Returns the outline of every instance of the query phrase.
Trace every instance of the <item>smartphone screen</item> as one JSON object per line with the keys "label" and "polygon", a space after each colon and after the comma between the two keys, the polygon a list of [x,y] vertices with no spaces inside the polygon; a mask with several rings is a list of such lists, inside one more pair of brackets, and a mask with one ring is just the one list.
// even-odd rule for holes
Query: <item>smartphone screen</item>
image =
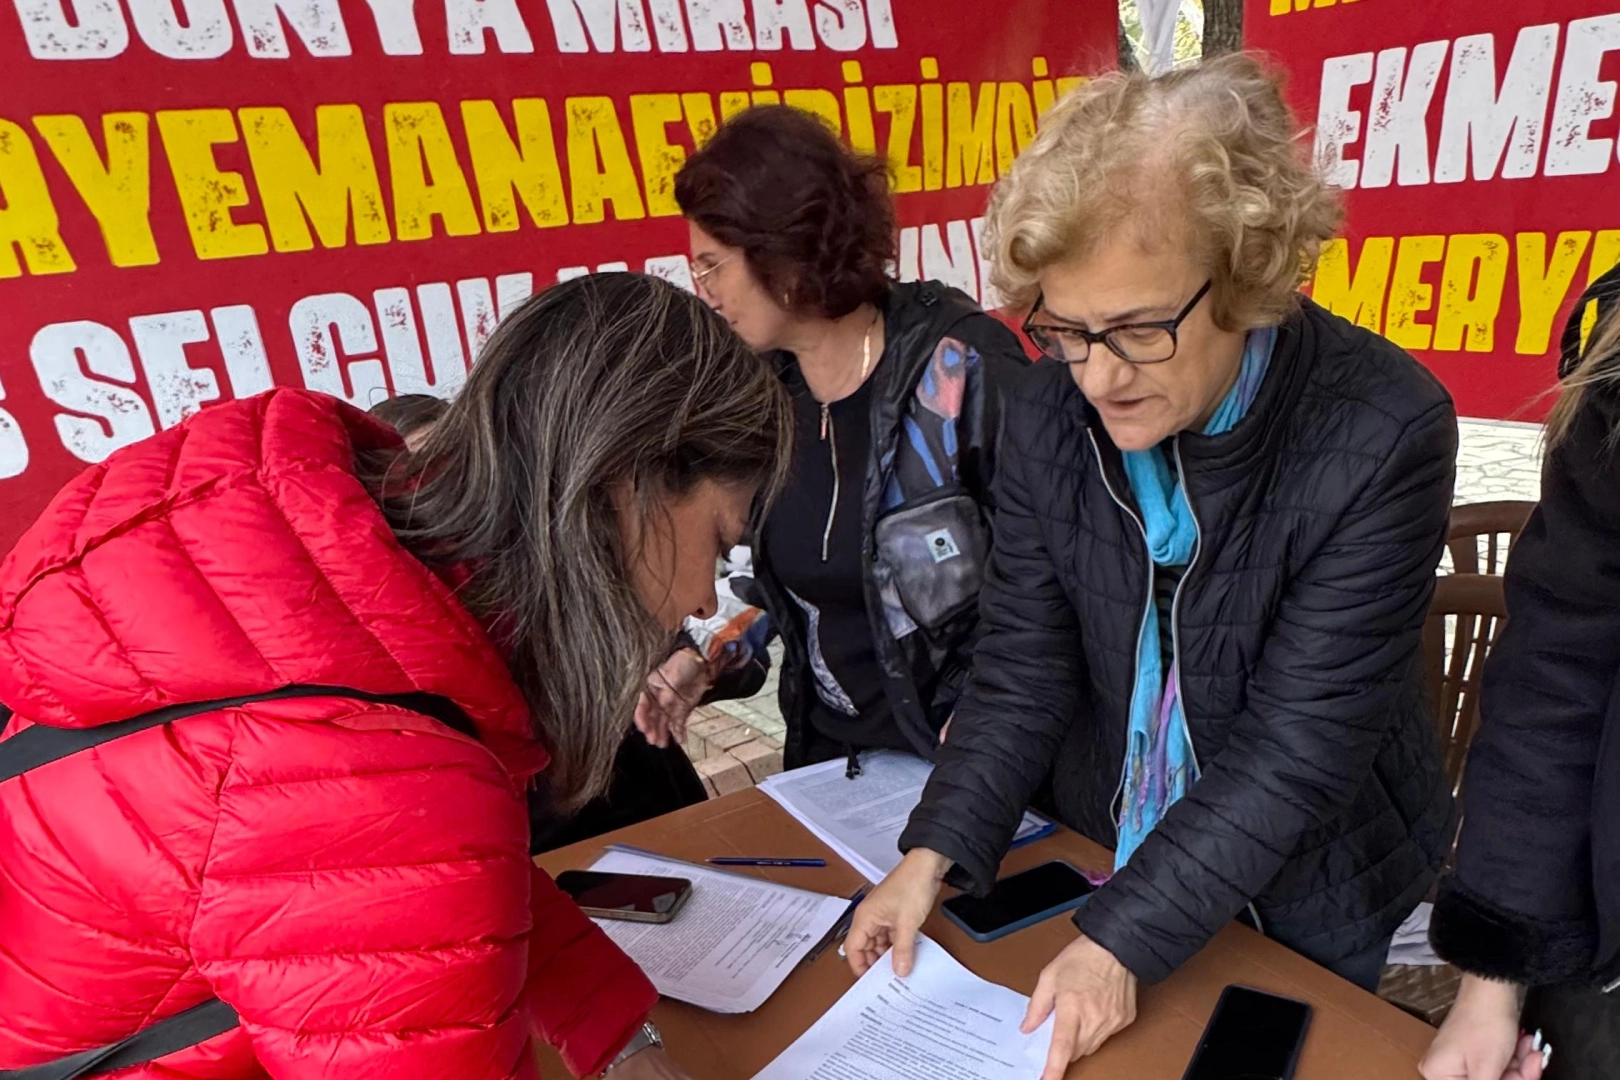
{"label": "smartphone screen", "polygon": [[590,871],[567,871],[557,875],[556,884],[584,910],[602,917],[659,922],[670,920],[691,891],[691,883],[685,879]]}
{"label": "smartphone screen", "polygon": [[1076,869],[1061,861],[1053,861],[998,881],[983,899],[963,894],[947,901],[943,905],[971,934],[989,936],[1002,929],[1028,920],[1047,912],[1056,912],[1075,906],[1094,890],[1094,886]]}
{"label": "smartphone screen", "polygon": [[1183,1080],[1290,1080],[1311,1019],[1310,1007],[1302,1002],[1232,985],[1224,991]]}

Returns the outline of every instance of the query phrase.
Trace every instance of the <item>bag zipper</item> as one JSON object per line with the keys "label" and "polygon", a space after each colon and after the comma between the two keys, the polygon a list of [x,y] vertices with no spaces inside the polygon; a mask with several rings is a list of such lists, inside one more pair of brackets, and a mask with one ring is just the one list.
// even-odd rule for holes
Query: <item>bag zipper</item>
{"label": "bag zipper", "polygon": [[[1143,621],[1139,623],[1135,651],[1139,656],[1141,636],[1148,618],[1154,617],[1153,604],[1153,563],[1144,524],[1138,516],[1115,491],[1109,477],[1094,433],[1088,426],[1087,433],[1105,488],[1115,503],[1136,524],[1142,538],[1148,566],[1146,593]],[[1124,785],[1130,756],[1129,733],[1129,717],[1134,714],[1136,691],[1135,680],[1128,709],[1127,724],[1127,743],[1115,792],[1110,803],[1110,814],[1115,833],[1117,850],[1119,840],[1119,807]]]}
{"label": "bag zipper", "polygon": [[832,492],[825,525],[821,553],[822,564],[828,563],[829,555],[830,537],[834,524],[840,491],[840,480],[835,427],[831,421],[829,404],[824,402],[820,404],[821,424],[821,440],[829,443],[833,478]]}

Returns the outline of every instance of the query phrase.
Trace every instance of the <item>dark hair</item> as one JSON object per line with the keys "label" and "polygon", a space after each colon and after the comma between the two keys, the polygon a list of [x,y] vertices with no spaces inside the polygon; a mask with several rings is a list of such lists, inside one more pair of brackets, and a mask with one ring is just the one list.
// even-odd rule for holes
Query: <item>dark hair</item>
{"label": "dark hair", "polygon": [[402,394],[383,400],[370,408],[368,413],[394,428],[401,436],[408,437],[437,422],[448,409],[448,401],[428,394]]}
{"label": "dark hair", "polygon": [[684,215],[721,243],[741,250],[760,285],[792,311],[834,318],[845,316],[864,303],[878,301],[889,289],[887,263],[894,257],[896,224],[884,161],[849,151],[820,119],[793,107],[768,105],[749,108],[724,123],[704,146],[690,157],[676,178],[675,196]]}
{"label": "dark hair", "polygon": [[472,573],[459,595],[499,641],[553,758],[547,781],[555,805],[571,810],[604,790],[646,678],[667,652],[669,637],[637,595],[614,494],[630,491],[644,522],[654,518],[657,496],[682,496],[703,480],[761,485],[767,501],[781,483],[793,445],[791,405],[780,380],[701,300],[659,279],[637,273],[589,275],[546,290],[505,319],[482,351],[462,390],[416,452],[361,458],[360,472],[402,545],[429,566],[462,566]]}

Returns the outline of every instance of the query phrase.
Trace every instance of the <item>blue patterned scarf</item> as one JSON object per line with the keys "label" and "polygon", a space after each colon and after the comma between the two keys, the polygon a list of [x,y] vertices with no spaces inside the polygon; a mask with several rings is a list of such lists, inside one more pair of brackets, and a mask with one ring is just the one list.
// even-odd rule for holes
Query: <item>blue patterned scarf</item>
{"label": "blue patterned scarf", "polygon": [[[1197,765],[1179,693],[1176,667],[1163,673],[1157,610],[1147,611],[1139,634],[1136,682],[1132,698],[1115,867],[1122,868],[1146,836],[1197,779]],[[1185,567],[1192,559],[1199,534],[1179,476],[1174,475],[1159,447],[1147,450],[1123,452],[1124,467],[1143,520],[1150,557],[1157,566]],[[1262,328],[1248,334],[1237,380],[1202,431],[1206,435],[1221,435],[1235,427],[1251,406],[1266,373],[1277,336],[1275,328]]]}

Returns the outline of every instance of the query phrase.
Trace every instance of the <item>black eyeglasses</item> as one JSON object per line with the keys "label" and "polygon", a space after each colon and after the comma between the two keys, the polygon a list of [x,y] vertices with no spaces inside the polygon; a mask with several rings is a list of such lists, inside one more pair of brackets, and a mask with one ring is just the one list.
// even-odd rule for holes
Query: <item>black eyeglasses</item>
{"label": "black eyeglasses", "polygon": [[1024,332],[1046,357],[1065,363],[1075,364],[1087,362],[1093,345],[1104,344],[1119,358],[1133,364],[1154,364],[1170,360],[1176,354],[1178,328],[1209,292],[1213,284],[1212,280],[1205,283],[1174,318],[1167,320],[1124,324],[1093,332],[1078,327],[1043,324],[1033,321],[1042,309],[1044,297],[1038,297],[1032,311],[1023,324]]}

